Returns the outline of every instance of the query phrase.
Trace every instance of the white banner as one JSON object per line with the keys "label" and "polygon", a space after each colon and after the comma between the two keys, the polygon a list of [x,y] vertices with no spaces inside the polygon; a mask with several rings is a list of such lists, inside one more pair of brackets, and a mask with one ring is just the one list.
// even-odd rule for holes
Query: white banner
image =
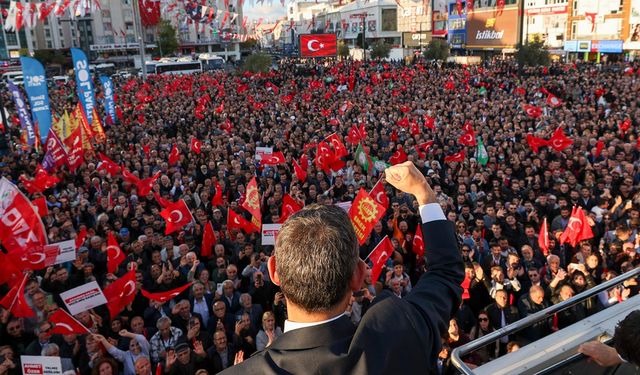
{"label": "white banner", "polygon": [[276,236],[280,229],[282,225],[283,224],[263,224],[262,227],[262,245],[275,245]]}
{"label": "white banner", "polygon": [[256,147],[256,150],[255,159],[259,161],[262,160],[262,156],[267,155],[271,155],[273,152],[273,148],[271,147]]}
{"label": "white banner", "polygon": [[335,203],[335,205],[341,208],[347,212],[348,214],[351,207],[352,203],[353,202],[337,202],[339,203]]}
{"label": "white banner", "polygon": [[22,365],[22,375],[51,375],[55,374],[57,375],[62,374],[62,366],[60,357],[46,356],[26,356],[24,355],[20,357]]}
{"label": "white banner", "polygon": [[71,239],[73,240],[64,241],[48,245],[46,246],[54,246],[58,247],[58,255],[56,258],[54,265],[60,264],[76,260],[76,251],[75,240]]}
{"label": "white banner", "polygon": [[102,291],[96,282],[93,281],[75,288],[60,294],[60,296],[71,314],[74,315],[86,311],[90,309],[108,303]]}

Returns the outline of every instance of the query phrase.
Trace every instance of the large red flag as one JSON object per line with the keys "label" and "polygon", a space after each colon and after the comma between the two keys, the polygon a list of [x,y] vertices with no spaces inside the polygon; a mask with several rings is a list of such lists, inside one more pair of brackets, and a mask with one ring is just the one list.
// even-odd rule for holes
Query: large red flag
{"label": "large red flag", "polygon": [[578,209],[578,215],[581,221],[582,225],[580,233],[578,237],[578,242],[589,239],[594,237],[594,235],[591,227],[589,224],[588,219],[582,209]]}
{"label": "large red flag", "polygon": [[307,173],[305,171],[296,161],[297,160],[293,160],[293,165],[296,177],[301,183],[304,183],[307,177]]}
{"label": "large red flag", "polygon": [[182,286],[169,291],[153,293],[147,291],[141,288],[142,295],[150,300],[158,301],[163,303],[169,301],[177,296],[192,285],[192,281]]}
{"label": "large red flag", "polygon": [[227,219],[227,230],[230,231],[233,229],[238,229],[243,231],[248,234],[260,231],[253,224],[237,213],[229,208]]}
{"label": "large red flag", "polygon": [[444,161],[448,163],[451,162],[463,162],[465,158],[465,151],[463,150],[459,152],[451,155],[446,156],[444,159]]}
{"label": "large red flag", "polygon": [[59,308],[52,314],[48,317],[48,321],[54,324],[54,326],[51,331],[51,333],[67,335],[72,334],[87,334],[91,333],[86,327],[79,322],[72,316],[63,309]]}
{"label": "large red flag", "polygon": [[172,233],[179,230],[185,226],[193,221],[193,217],[190,210],[182,198],[178,201],[160,212],[160,216],[164,217],[166,224],[165,235]]}
{"label": "large red flag", "polygon": [[335,133],[333,133],[328,137],[325,139],[330,143],[334,150],[335,158],[340,158],[348,155],[349,153],[346,147],[343,143],[339,136]]}
{"label": "large red flag", "polygon": [[389,206],[389,199],[384,188],[384,185],[381,177],[371,190],[369,194],[377,203],[381,205],[387,210]]}
{"label": "large red flag", "polygon": [[31,194],[38,192],[41,192],[47,189],[56,185],[60,180],[56,175],[50,175],[41,165],[37,165],[35,175],[33,179],[28,178],[22,174],[19,179],[24,185],[26,190]]}
{"label": "large red flag", "polygon": [[548,141],[548,145],[555,150],[559,152],[563,151],[565,149],[573,144],[573,141],[565,135],[563,129],[559,126],[554,132],[552,136]]}
{"label": "large red flag", "polygon": [[548,255],[549,246],[550,244],[548,231],[547,218],[545,217],[541,226],[538,238],[538,245],[544,256]]}
{"label": "large red flag", "polygon": [[126,258],[119,245],[115,237],[111,231],[108,235],[107,248],[107,271],[110,273],[114,273],[122,262]]}
{"label": "large red flag", "polygon": [[593,233],[582,208],[574,206],[568,224],[560,238],[560,243],[562,244],[567,242],[571,244],[574,248],[580,241],[593,238]]}
{"label": "large red flag", "polygon": [[214,206],[222,206],[223,204],[222,191],[221,185],[216,180],[215,185],[215,191],[211,204]]}
{"label": "large red flag", "polygon": [[362,137],[358,128],[354,125],[353,124],[346,138],[347,141],[353,145],[356,145],[361,141]]}
{"label": "large red flag", "polygon": [[527,104],[523,104],[523,108],[528,116],[532,118],[539,118],[542,114],[542,109],[538,107],[533,105]]}
{"label": "large red flag", "polygon": [[373,264],[371,277],[372,283],[376,283],[380,276],[383,266],[393,253],[393,248],[391,242],[386,235],[378,244],[370,254],[367,258],[371,260]]}
{"label": "large red flag", "polygon": [[424,256],[424,240],[422,232],[421,225],[418,225],[412,241],[412,251],[417,255],[421,257]]}
{"label": "large red flag", "polygon": [[48,214],[48,208],[45,197],[42,197],[35,199],[31,202],[36,209],[38,213],[41,218],[46,217]]}
{"label": "large red flag", "polygon": [[10,286],[15,285],[20,279],[21,281],[22,273],[20,267],[15,264],[10,257],[2,252],[0,252],[0,262],[3,266],[2,272],[0,272],[0,285],[6,283]]}
{"label": "large red flag", "polygon": [[116,175],[120,172],[121,168],[119,165],[114,162],[109,158],[103,154],[99,152],[98,156],[101,161],[96,169],[96,170],[100,170],[105,169],[110,176],[112,176]]}
{"label": "large red flag", "polygon": [[281,212],[280,223],[284,223],[288,218],[288,217],[301,210],[302,206],[294,199],[290,195],[285,193],[283,197],[283,202]]}
{"label": "large red flag", "polygon": [[546,140],[542,138],[536,137],[531,134],[527,134],[526,139],[526,140],[528,144],[532,149],[535,153],[538,153],[540,147],[548,146],[549,142]]}
{"label": "large red flag", "polygon": [[155,182],[160,176],[161,172],[159,171],[158,171],[151,177],[141,180],[140,179],[136,185],[138,194],[139,197],[143,197],[149,194],[151,191]]}
{"label": "large red flag", "polygon": [[213,252],[213,247],[217,241],[212,225],[209,220],[205,226],[202,240],[201,251],[201,257],[207,258],[211,256]]}
{"label": "large red flag", "polygon": [[153,194],[156,200],[160,206],[164,209],[175,203],[171,201],[160,196],[157,192],[153,192]]}
{"label": "large red flag", "polygon": [[18,252],[22,253],[35,247],[43,246],[47,244],[47,237],[45,228],[36,210],[29,200],[17,187],[3,176],[0,180],[0,241],[5,248],[12,252]]}
{"label": "large red flag", "polygon": [[191,141],[191,150],[195,153],[200,155],[202,143],[196,138],[194,136]]}
{"label": "large red flag", "polygon": [[353,225],[354,229],[360,245],[364,243],[372,230],[374,225],[383,217],[386,211],[384,207],[378,203],[361,187],[349,210],[349,216]]}
{"label": "large red flag", "polygon": [[435,119],[427,115],[425,115],[424,118],[424,125],[429,128],[433,130],[435,130]]}
{"label": "large red flag", "polygon": [[87,237],[87,231],[86,227],[83,227],[77,234],[75,240],[75,244],[76,248],[78,248],[84,245],[84,243]]}
{"label": "large red flag", "polygon": [[259,230],[261,227],[261,217],[260,196],[257,184],[257,181],[255,175],[247,185],[245,199],[241,207],[248,211],[252,216],[252,224]]}
{"label": "large red flag", "polygon": [[174,144],[169,156],[168,162],[171,166],[177,163],[180,157],[180,154],[176,144]]}
{"label": "large red flag", "polygon": [[286,159],[281,151],[279,151],[271,154],[263,155],[261,161],[260,160],[261,165],[277,165],[285,163]]}
{"label": "large red flag", "polygon": [[406,153],[402,147],[401,147],[396,150],[396,151],[389,159],[389,163],[393,165],[399,164],[404,162],[408,160],[408,157]]}
{"label": "large red flag", "polygon": [[19,284],[14,286],[0,301],[0,305],[4,307],[10,311],[13,316],[20,318],[24,318],[35,317],[36,315],[27,302],[24,295],[24,286],[26,282],[27,277],[26,273],[22,280]]}
{"label": "large red flag", "polygon": [[132,269],[123,276],[112,283],[103,290],[103,294],[108,302],[107,305],[112,319],[119,314],[128,304],[132,303],[136,295],[136,271]]}
{"label": "large red flag", "polygon": [[330,174],[330,167],[334,160],[335,160],[335,156],[330,147],[325,141],[320,141],[317,147],[316,158],[316,166],[321,169]]}

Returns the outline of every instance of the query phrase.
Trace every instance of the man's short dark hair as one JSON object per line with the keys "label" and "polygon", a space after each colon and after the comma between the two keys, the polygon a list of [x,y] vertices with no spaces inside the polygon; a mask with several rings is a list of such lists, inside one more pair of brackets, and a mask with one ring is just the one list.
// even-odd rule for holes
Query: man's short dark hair
{"label": "man's short dark hair", "polygon": [[636,310],[627,315],[616,327],[614,336],[615,342],[615,349],[622,358],[636,365],[640,365],[640,310]]}
{"label": "man's short dark hair", "polygon": [[279,231],[275,248],[276,266],[283,294],[293,303],[308,311],[328,311],[337,305],[349,291],[349,283],[358,262],[358,241],[347,213],[337,206],[313,204],[291,216]]}

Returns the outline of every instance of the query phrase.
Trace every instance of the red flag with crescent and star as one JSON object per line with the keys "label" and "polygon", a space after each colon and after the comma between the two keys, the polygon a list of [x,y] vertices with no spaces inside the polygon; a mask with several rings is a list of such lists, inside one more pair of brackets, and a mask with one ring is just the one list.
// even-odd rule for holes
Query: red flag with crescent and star
{"label": "red flag with crescent and star", "polygon": [[51,329],[51,333],[58,334],[66,335],[73,334],[87,334],[91,333],[86,327],[79,322],[72,316],[63,309],[58,309],[47,318],[49,322],[53,323],[54,327]]}
{"label": "red flag with crescent and star", "polygon": [[110,273],[114,273],[122,262],[126,258],[119,245],[115,237],[111,231],[108,235],[107,248],[107,271]]}
{"label": "red flag with crescent and star", "polygon": [[179,230],[185,226],[193,221],[193,217],[189,209],[183,199],[181,199],[160,212],[160,214],[165,220],[166,224],[165,235],[172,233]]}
{"label": "red flag with crescent and star", "polygon": [[0,301],[0,305],[9,310],[12,315],[18,318],[24,318],[35,317],[36,315],[27,302],[25,298],[24,287],[28,275],[24,273],[24,276],[20,283],[12,287],[12,288]]}
{"label": "red flag with crescent and star", "polygon": [[387,210],[389,206],[389,199],[384,188],[384,185],[381,177],[371,190],[369,194],[377,203],[381,205]]}
{"label": "red flag with crescent and star", "polygon": [[547,256],[550,244],[549,237],[548,229],[547,218],[545,217],[541,226],[538,238],[538,245],[544,256]]}
{"label": "red flag with crescent and star", "polygon": [[136,282],[136,273],[135,269],[133,269],[103,289],[103,293],[107,301],[107,306],[109,310],[111,318],[113,318],[119,314],[127,305],[133,302],[137,293]]}
{"label": "red flag with crescent and star", "polygon": [[141,294],[150,300],[157,301],[163,303],[169,301],[174,298],[187,289],[194,283],[190,282],[182,286],[168,291],[153,293],[147,291],[141,288]]}
{"label": "red flag with crescent and star", "polygon": [[572,140],[566,136],[562,128],[558,127],[554,132],[552,136],[548,141],[548,146],[559,152],[561,152],[565,149],[573,144]]}
{"label": "red flag with crescent and star", "polygon": [[281,211],[280,223],[284,223],[288,218],[288,217],[301,210],[302,206],[294,199],[290,195],[285,193],[283,197],[283,202],[282,206]]}
{"label": "red flag with crescent and star", "polygon": [[421,225],[418,225],[412,241],[412,251],[417,255],[421,257],[424,256],[424,240],[422,232]]}
{"label": "red flag with crescent and star", "polygon": [[386,262],[393,253],[393,248],[391,242],[386,235],[378,244],[370,254],[367,258],[371,260],[373,264],[372,268],[371,279],[373,283],[377,282],[383,267]]}
{"label": "red flag with crescent and star", "polygon": [[211,256],[213,252],[213,246],[216,244],[217,240],[214,232],[213,227],[210,221],[208,221],[204,229],[202,241],[200,254],[202,257],[207,258]]}
{"label": "red flag with crescent and star", "polygon": [[201,151],[202,144],[201,143],[198,139],[194,137],[191,141],[191,150],[195,153],[199,155]]}
{"label": "red flag with crescent and star", "polygon": [[250,222],[243,217],[232,210],[228,208],[227,223],[227,230],[230,231],[233,229],[241,230],[248,234],[259,231],[251,222]]}

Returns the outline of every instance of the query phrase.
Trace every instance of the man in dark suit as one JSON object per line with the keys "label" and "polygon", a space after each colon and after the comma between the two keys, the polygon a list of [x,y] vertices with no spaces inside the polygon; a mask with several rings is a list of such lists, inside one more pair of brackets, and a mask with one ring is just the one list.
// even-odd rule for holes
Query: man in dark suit
{"label": "man in dark suit", "polygon": [[216,331],[213,337],[214,339],[214,345],[208,349],[207,356],[210,363],[210,367],[213,371],[214,374],[219,372],[234,365],[236,354],[236,350],[233,346],[228,344],[227,337],[223,331]]}
{"label": "man in dark suit", "polygon": [[[405,298],[387,298],[371,307],[356,328],[345,314],[353,292],[361,288],[366,272],[366,265],[358,256],[358,241],[349,217],[342,209],[332,205],[311,205],[291,216],[282,227],[277,238],[274,254],[267,262],[272,282],[281,287],[287,302],[288,316],[283,334],[266,349],[243,362],[226,370],[225,374],[275,373],[316,374],[321,373],[344,374],[356,373],[377,374],[425,374],[435,365],[441,345],[441,335],[447,331],[449,321],[460,304],[462,289],[460,285],[464,277],[463,266],[452,224],[446,220],[435,194],[424,177],[411,161],[386,169],[386,180],[399,190],[413,194],[419,203],[425,244],[425,253],[428,270]],[[365,214],[376,208],[365,207]]]}
{"label": "man in dark suit", "polygon": [[[506,290],[498,290],[495,294],[495,302],[487,306],[485,310],[489,318],[491,326],[495,329],[503,328],[519,319],[519,313],[517,308],[509,303],[508,294]],[[509,336],[506,336],[500,339],[500,354],[506,353],[506,348],[507,344],[510,340]]]}

